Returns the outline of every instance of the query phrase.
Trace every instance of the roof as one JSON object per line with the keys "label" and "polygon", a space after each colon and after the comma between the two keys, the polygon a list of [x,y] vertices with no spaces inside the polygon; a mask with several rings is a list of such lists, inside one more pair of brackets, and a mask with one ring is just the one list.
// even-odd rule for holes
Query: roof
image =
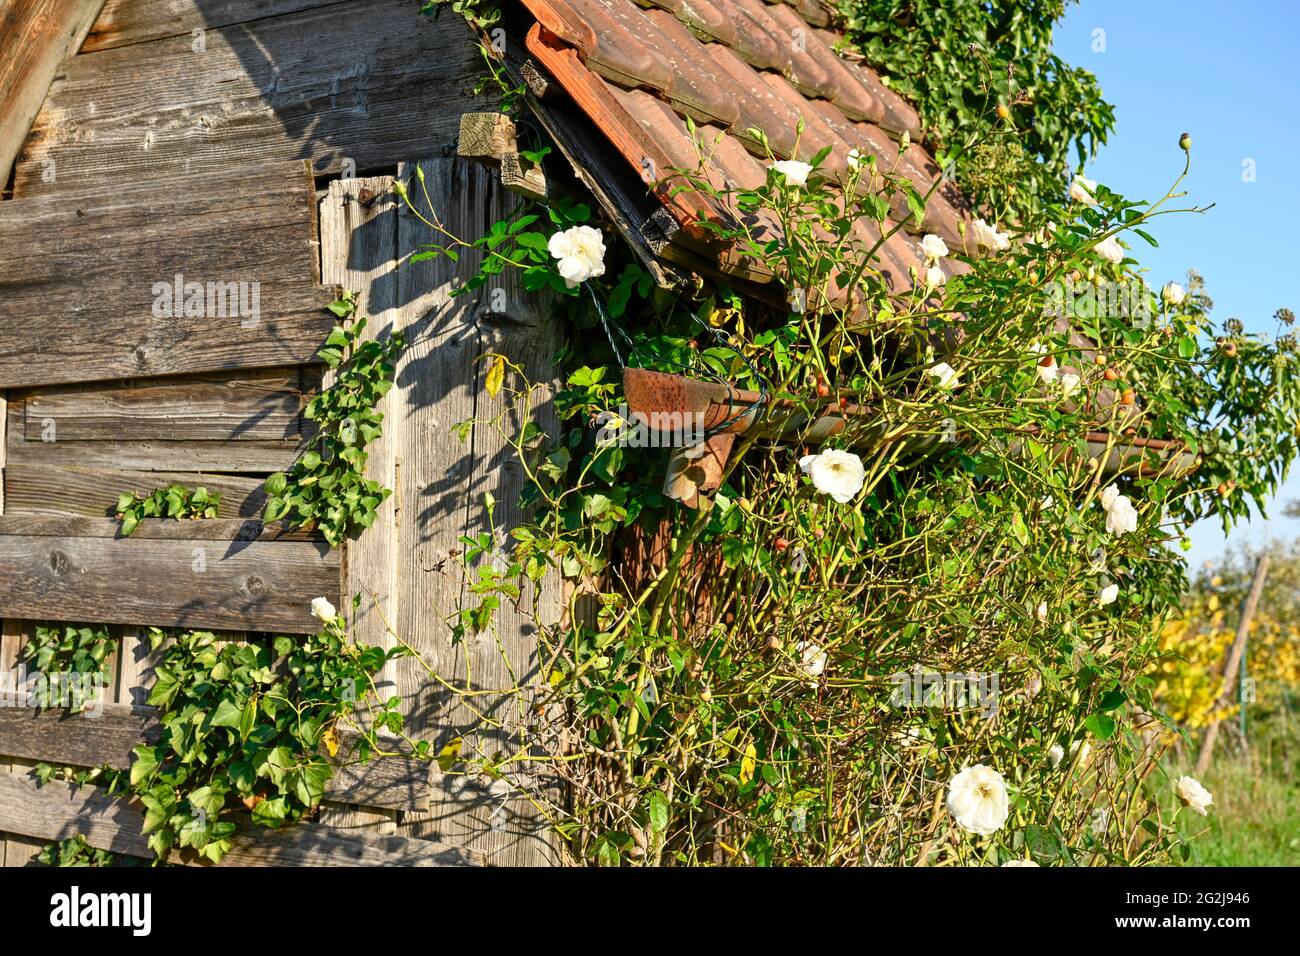
{"label": "roof", "polygon": [[[933,158],[919,145],[920,121],[914,108],[885,85],[877,73],[859,60],[836,52],[844,37],[830,28],[830,11],[817,0],[640,0],[642,7],[629,0],[522,0],[534,20],[527,34],[526,49],[660,200],[689,244],[703,241],[694,223],[735,214],[698,192],[673,188],[671,169],[697,169],[702,153],[688,130],[687,117],[696,124],[710,182],[717,188],[752,188],[764,182],[768,154],[752,130],[761,130],[777,158],[807,160],[824,146],[832,147],[824,166],[833,175],[844,174],[850,150],[876,157],[878,166],[907,176],[923,196],[942,173]],[[960,194],[951,183],[942,183],[929,203],[921,226],[909,219],[904,196],[893,197],[894,222],[906,220],[905,227],[882,246],[880,268],[896,292],[910,287],[909,268],[923,269],[918,234],[936,232],[956,251],[965,246],[957,224],[965,217]],[[754,266],[715,248],[721,270],[731,272]],[[858,226],[859,237],[872,242],[880,235],[876,223],[864,219]],[[899,141],[905,132],[912,141],[899,161]],[[760,282],[774,278],[751,273],[745,277]]]}

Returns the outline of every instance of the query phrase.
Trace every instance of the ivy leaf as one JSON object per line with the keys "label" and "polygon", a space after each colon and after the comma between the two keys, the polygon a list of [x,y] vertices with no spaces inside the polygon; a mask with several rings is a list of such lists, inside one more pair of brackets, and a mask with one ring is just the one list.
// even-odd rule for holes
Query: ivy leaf
{"label": "ivy leaf", "polygon": [[242,705],[232,698],[224,696],[219,702],[210,719],[211,726],[219,727],[240,728],[243,710]]}

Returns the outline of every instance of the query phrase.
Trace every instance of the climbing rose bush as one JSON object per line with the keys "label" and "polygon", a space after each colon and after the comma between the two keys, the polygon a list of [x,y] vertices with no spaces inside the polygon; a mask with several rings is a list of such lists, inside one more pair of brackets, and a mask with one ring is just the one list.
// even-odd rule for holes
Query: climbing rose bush
{"label": "climbing rose bush", "polygon": [[[1171,208],[1182,178],[1155,204],[1133,203],[1095,182],[1015,226],[974,219],[956,246],[935,236],[910,238],[924,266],[905,283],[881,270],[880,246],[903,226],[889,217],[909,188],[890,163],[858,158],[839,179],[828,173],[825,152],[772,161],[766,183],[752,190],[720,189],[695,170],[675,171],[670,186],[709,195],[740,214],[700,224],[716,244],[786,290],[785,308],[715,285],[659,291],[625,250],[612,244],[594,273],[562,299],[577,336],[567,383],[554,402],[566,426],[554,439],[540,426],[535,387],[501,357],[507,412],[477,424],[501,430],[530,476],[528,524],[511,529],[509,570],[470,566],[465,628],[490,633],[493,606],[537,591],[509,581],[565,575],[571,597],[563,621],[538,619],[545,693],[536,706],[567,714],[566,750],[549,761],[571,799],[555,805],[517,767],[538,740],[456,767],[528,790],[580,860],[608,865],[991,864],[1145,864],[1188,851],[1164,810],[1175,784],[1159,766],[1169,723],[1152,696],[1159,635],[1186,586],[1177,546],[1189,521],[1214,513],[1229,522],[1275,490],[1293,453],[1300,383],[1293,343],[1212,325],[1202,280],[1191,276],[1182,295],[1149,289],[1131,250]],[[719,486],[691,509],[664,495],[669,450],[628,439],[620,364],[679,374],[755,393],[757,426],[736,435]],[[546,235],[504,225],[495,234],[564,249],[567,211]],[[843,428],[820,443],[805,428],[829,409],[845,410]],[[687,474],[705,451],[686,449]]]}

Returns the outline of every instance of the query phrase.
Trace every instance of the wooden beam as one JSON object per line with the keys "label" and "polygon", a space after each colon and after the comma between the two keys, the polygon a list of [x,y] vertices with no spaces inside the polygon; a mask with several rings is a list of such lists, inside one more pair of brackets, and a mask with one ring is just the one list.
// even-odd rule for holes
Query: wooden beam
{"label": "wooden beam", "polygon": [[462,114],[457,149],[458,156],[482,162],[499,171],[502,185],[511,190],[532,199],[545,200],[548,196],[547,181],[541,166],[525,166],[517,150],[516,128],[512,119],[505,114],[492,112],[472,112]]}
{"label": "wooden beam", "polygon": [[72,517],[6,515],[0,518],[0,579],[8,583],[0,602],[0,617],[258,631],[315,632],[318,624],[309,612],[309,601],[318,595],[339,602],[339,559],[321,540],[256,521],[209,520],[187,521],[147,519],[130,538],[118,538],[116,520]]}
{"label": "wooden beam", "polygon": [[[29,776],[0,775],[0,830],[46,841],[55,841],[79,834],[96,848],[148,859],[154,856],[141,829],[144,813],[127,799],[107,796],[101,789],[51,781],[40,787]],[[428,841],[394,836],[354,836],[307,822],[275,830],[259,827],[244,820],[232,839],[232,848],[222,861],[223,866],[480,866],[482,858],[471,852]],[[184,862],[182,855],[172,851],[168,862]]]}
{"label": "wooden beam", "polygon": [[[472,92],[484,69],[472,32],[460,17],[444,16],[434,21],[408,0],[352,0],[215,28],[205,27],[200,39],[188,33],[72,58],[36,118],[15,170],[15,195],[21,197],[92,184],[111,186],[164,179],[187,173],[213,175],[244,164],[300,157],[311,161],[316,174],[390,169],[398,159],[438,153],[455,140],[460,111],[486,107],[491,94]],[[40,179],[47,160],[55,163],[57,182]],[[202,14],[225,3],[199,3]]]}
{"label": "wooden beam", "polygon": [[[132,748],[143,742],[156,742],[162,730],[153,709],[112,703],[103,705],[102,711],[83,714],[59,709],[37,710],[21,706],[0,706],[0,756],[15,757],[77,767],[97,767],[105,765],[119,770],[130,767]],[[353,757],[362,738],[353,731],[339,730],[340,753],[331,760],[337,770],[326,786],[327,799],[399,810],[426,811],[429,800],[429,762],[410,755],[375,757],[363,764]]]}
{"label": "wooden beam", "polygon": [[315,285],[314,193],[307,189],[301,162],[281,162],[229,170],[222,175],[180,176],[162,186],[153,178],[0,203],[0,388],[311,363],[334,321],[325,309],[331,294]]}
{"label": "wooden beam", "polygon": [[0,113],[0,190],[8,182],[10,170],[54,79],[61,64],[76,53],[103,5],[103,0],[7,0],[0,8],[0,101],[4,106]]}
{"label": "wooden beam", "polygon": [[485,160],[497,165],[505,153],[512,151],[516,148],[516,128],[511,118],[507,114],[496,112],[468,112],[461,114],[457,147],[457,154],[468,159]]}
{"label": "wooden beam", "polygon": [[684,284],[685,276],[671,266],[661,262],[638,228],[661,205],[626,171],[626,162],[600,137],[591,135],[590,124],[585,116],[577,114],[557,95],[541,95],[556,88],[535,60],[526,60],[517,45],[510,44],[505,64],[513,82],[525,84],[530,91],[526,99],[532,113],[569,163],[575,178],[591,193],[660,287],[671,289]]}

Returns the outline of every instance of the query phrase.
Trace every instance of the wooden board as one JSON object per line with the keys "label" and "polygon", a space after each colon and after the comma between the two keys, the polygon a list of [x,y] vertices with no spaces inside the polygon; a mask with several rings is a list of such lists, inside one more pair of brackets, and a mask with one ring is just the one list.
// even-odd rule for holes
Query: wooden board
{"label": "wooden board", "polygon": [[[120,770],[130,766],[132,749],[139,743],[157,741],[161,729],[152,709],[135,708],[122,704],[105,704],[98,717],[62,710],[35,710],[24,707],[0,707],[0,756],[22,758],[78,767],[108,766]],[[360,737],[354,732],[340,730],[335,776],[326,784],[327,799],[402,810],[425,810],[428,803],[429,763],[408,755],[378,757],[363,765],[353,756]]]}
{"label": "wooden board", "polygon": [[195,521],[145,520],[130,539],[116,538],[118,524],[113,519],[7,515],[0,518],[0,577],[7,585],[0,597],[0,618],[112,623],[297,633],[314,632],[319,624],[310,614],[309,603],[316,595],[339,601],[339,561],[322,541],[254,521],[211,520]]}
{"label": "wooden board", "polygon": [[193,37],[193,30],[225,27],[273,16],[279,16],[328,4],[338,0],[223,0],[216,2],[201,0],[107,0],[82,46],[82,53],[92,52],[165,37],[182,36]]}
{"label": "wooden board", "polygon": [[25,423],[22,438],[28,441],[118,441],[136,435],[162,441],[296,440],[301,434],[304,399],[299,368],[243,371],[187,377],[49,387],[23,393]]}
{"label": "wooden board", "polygon": [[[16,165],[15,195],[28,196],[90,183],[107,186],[157,180],[185,173],[214,173],[241,163],[289,158],[311,159],[318,173],[388,169],[399,159],[439,153],[456,139],[460,111],[487,108],[489,96],[473,93],[485,70],[468,26],[457,16],[428,19],[411,0],[357,0],[205,31],[201,53],[190,33],[75,57],[52,87]],[[52,184],[40,178],[52,159],[58,176]]]}
{"label": "wooden board", "polygon": [[[506,391],[494,399],[485,394],[483,354],[496,351],[523,365],[534,383],[535,416],[544,431],[556,428],[551,403],[560,330],[545,299],[522,289],[517,272],[504,273],[475,293],[452,299],[449,293],[475,273],[478,263],[465,254],[457,264],[443,258],[406,264],[397,272],[400,324],[411,343],[398,364],[393,452],[400,474],[394,505],[399,522],[395,549],[397,629],[443,681],[478,692],[468,701],[452,696],[413,658],[398,660],[398,688],[414,730],[439,746],[461,736],[466,757],[531,750],[548,718],[531,710],[537,675],[537,622],[509,605],[496,617],[496,629],[454,643],[447,619],[472,601],[456,556],[463,547],[459,537],[487,531],[483,494],[493,494],[501,546],[521,518],[516,504],[525,479],[512,453],[487,421],[502,414]],[[425,818],[408,818],[399,831],[480,850],[496,865],[537,865],[557,862],[559,842],[531,798],[555,799],[559,794],[542,761],[512,763],[505,790],[484,776],[459,772],[435,774],[431,812]],[[493,173],[470,161],[454,158],[421,162],[434,211],[452,233],[471,240],[516,208],[521,200],[501,187]],[[399,214],[399,252],[407,253],[435,237],[412,213]],[[559,583],[547,578],[538,601],[544,624],[559,620]],[[478,418],[468,442],[459,440],[452,425]],[[523,425],[507,413],[511,428]],[[531,593],[519,602],[530,607]]]}
{"label": "wooden board", "polygon": [[[0,203],[0,388],[311,363],[334,321],[324,309],[332,295],[316,285],[314,191],[302,163],[279,162],[166,181],[140,180]],[[176,305],[202,314],[177,316]],[[184,301],[173,302],[179,280]]]}
{"label": "wooden board", "polygon": [[8,513],[104,517],[114,515],[118,495],[125,492],[148,494],[173,482],[192,488],[201,486],[221,494],[218,518],[255,518],[263,514],[266,498],[263,479],[187,472],[145,472],[43,464],[22,463],[9,465],[7,471]]}
{"label": "wooden board", "polygon": [[103,5],[103,0],[5,0],[0,6],[0,112],[0,189],[7,183],[12,164],[62,62],[77,51]]}
{"label": "wooden board", "polygon": [[[307,441],[306,434],[299,440],[162,441],[145,434],[130,434],[114,442],[57,440],[57,430],[52,436],[55,440],[26,440],[26,419],[23,399],[8,401],[8,423],[7,464],[11,466],[27,465],[35,469],[49,469],[67,467],[88,469],[109,474],[116,472],[204,472],[264,474],[287,469],[304,448]],[[111,479],[106,477],[104,485],[111,486]]]}
{"label": "wooden board", "polygon": [[[54,780],[38,788],[30,776],[0,775],[0,830],[50,842],[79,834],[97,848],[144,858],[154,857],[141,830],[144,813],[126,799],[107,796],[100,788],[76,787]],[[473,853],[427,841],[393,836],[345,836],[327,827],[304,823],[273,831],[244,822],[232,839],[232,850],[222,859],[223,866],[479,866],[482,860]],[[180,855],[172,853],[168,861],[180,862]]]}

